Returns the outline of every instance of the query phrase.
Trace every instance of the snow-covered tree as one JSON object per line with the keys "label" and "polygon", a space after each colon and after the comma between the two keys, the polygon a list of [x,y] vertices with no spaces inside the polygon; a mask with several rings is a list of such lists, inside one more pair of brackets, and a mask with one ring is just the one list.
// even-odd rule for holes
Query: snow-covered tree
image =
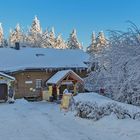
{"label": "snow-covered tree", "polygon": [[101,49],[105,49],[103,48],[107,46],[107,40],[102,30],[101,32],[99,32],[97,37],[96,38],[94,31],[92,34],[91,40],[91,44],[90,44],[88,48],[87,46],[87,52],[90,53],[99,53],[103,50]]}
{"label": "snow-covered tree", "polygon": [[116,32],[114,31],[110,32],[110,35],[108,47],[103,50],[100,54],[93,55],[91,60],[91,64],[97,62],[98,64],[98,69],[95,70],[90,73],[89,77],[85,80],[86,84],[86,88],[90,90],[95,90],[100,91],[101,87],[105,89],[105,95],[106,95],[116,100],[129,103],[132,104],[140,105],[140,73],[138,68],[140,67],[140,62],[139,64],[140,56],[140,41],[139,37],[140,35],[140,31],[134,24],[130,31],[130,29],[126,32],[120,32],[122,31]]}
{"label": "snow-covered tree", "polygon": [[41,40],[41,47],[46,48],[50,48],[51,46],[49,38],[49,33],[47,28],[45,32],[43,32]]}
{"label": "snow-covered tree", "polygon": [[15,46],[15,44],[16,42],[23,43],[23,40],[24,36],[19,24],[18,23],[13,31],[11,29],[10,31],[9,42],[10,46]]}
{"label": "snow-covered tree", "polygon": [[101,33],[100,31],[96,40],[97,42],[97,47],[102,47],[106,45],[107,41],[103,32],[102,30]]}
{"label": "snow-covered tree", "polygon": [[40,23],[40,22],[37,17],[36,15],[35,18],[34,18],[31,26],[30,31],[32,34],[38,34],[38,33],[42,34],[42,29]]}
{"label": "snow-covered tree", "polygon": [[3,42],[4,44],[4,36],[3,32],[2,23],[0,23],[0,46],[3,47],[4,47],[3,44],[4,46]]}
{"label": "snow-covered tree", "polygon": [[96,51],[96,37],[95,32],[93,32],[91,38],[91,43],[87,49],[88,54],[89,53],[93,53],[92,52]]}
{"label": "snow-covered tree", "polygon": [[57,35],[59,36],[56,38],[55,48],[60,49],[64,49],[68,48],[66,44],[61,35]]}
{"label": "snow-covered tree", "polygon": [[67,45],[63,39],[61,35],[57,35],[59,36],[55,37],[55,32],[53,26],[49,33],[48,28],[44,33],[43,31],[41,42],[41,46],[44,48],[51,48],[62,49],[66,49],[67,47]]}
{"label": "snow-covered tree", "polygon": [[67,44],[69,49],[82,49],[82,46],[78,40],[76,30],[74,29],[70,35],[69,40],[68,38],[68,43]]}
{"label": "snow-covered tree", "polygon": [[27,41],[30,46],[33,47],[41,47],[41,41],[42,33],[42,29],[40,25],[40,21],[38,19],[36,15],[29,30]]}
{"label": "snow-covered tree", "polygon": [[56,39],[55,34],[53,26],[50,32],[49,32],[47,28],[45,32],[44,31],[41,37],[41,46],[44,48],[56,48]]}
{"label": "snow-covered tree", "polygon": [[49,40],[50,44],[54,49],[55,47],[55,43],[56,41],[54,28],[53,26],[51,30],[49,33]]}

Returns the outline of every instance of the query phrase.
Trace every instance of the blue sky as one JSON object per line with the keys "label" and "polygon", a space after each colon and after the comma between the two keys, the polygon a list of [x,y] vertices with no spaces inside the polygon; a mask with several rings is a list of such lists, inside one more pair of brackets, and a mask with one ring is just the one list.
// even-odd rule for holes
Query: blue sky
{"label": "blue sky", "polygon": [[102,30],[106,32],[109,29],[119,29],[123,30],[127,28],[128,24],[126,22],[127,20],[131,20],[139,26],[140,22],[140,0],[0,0],[0,23],[2,21],[5,34],[7,37],[10,27],[13,29],[18,22],[22,25],[23,29],[27,29],[27,26],[30,26],[35,14],[37,15],[41,23],[41,25],[44,29],[47,27],[51,28],[53,26],[57,34],[61,33],[65,40],[69,37],[69,34],[75,27],[77,30],[78,37],[81,43],[82,41],[86,47],[90,42],[90,38],[92,31],[98,32],[98,31]]}

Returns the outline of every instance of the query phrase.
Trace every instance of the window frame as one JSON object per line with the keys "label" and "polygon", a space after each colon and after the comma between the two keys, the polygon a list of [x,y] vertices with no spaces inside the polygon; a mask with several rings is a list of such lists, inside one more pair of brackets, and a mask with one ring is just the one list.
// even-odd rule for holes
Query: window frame
{"label": "window frame", "polygon": [[36,79],[35,82],[35,88],[37,89],[41,89],[42,87],[42,79]]}

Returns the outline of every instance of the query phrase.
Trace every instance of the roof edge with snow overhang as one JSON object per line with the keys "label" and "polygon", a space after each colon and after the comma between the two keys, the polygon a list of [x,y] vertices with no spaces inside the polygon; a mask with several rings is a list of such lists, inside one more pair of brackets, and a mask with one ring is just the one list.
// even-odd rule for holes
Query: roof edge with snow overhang
{"label": "roof edge with snow overhang", "polygon": [[50,78],[46,83],[49,84],[57,84],[64,79],[67,75],[72,74],[77,77],[78,80],[83,83],[83,79],[73,71],[71,70],[62,70],[64,71],[59,71]]}
{"label": "roof edge with snow overhang", "polygon": [[2,76],[14,81],[15,81],[15,78],[11,76],[4,73],[0,72],[0,76]]}
{"label": "roof edge with snow overhang", "polygon": [[26,70],[47,69],[58,69],[62,70],[65,69],[73,69],[86,70],[88,67],[86,63],[85,62],[89,61],[89,55],[85,52],[81,50],[74,50],[66,49],[62,50],[58,49],[38,48],[23,48],[19,50],[15,50],[10,48],[0,48],[0,61],[1,59],[0,67],[0,71],[5,72],[13,72],[17,71]]}

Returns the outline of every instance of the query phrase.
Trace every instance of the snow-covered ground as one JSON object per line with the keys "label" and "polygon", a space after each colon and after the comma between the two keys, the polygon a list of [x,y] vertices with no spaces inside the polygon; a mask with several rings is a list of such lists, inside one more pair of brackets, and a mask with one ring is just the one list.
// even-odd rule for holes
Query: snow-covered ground
{"label": "snow-covered ground", "polygon": [[[140,139],[140,121],[136,120],[129,119],[119,120],[111,116],[104,117],[104,118],[96,122],[91,120],[82,119],[74,116],[72,112],[65,113],[59,109],[59,105],[55,103],[41,102],[27,102],[21,99],[22,100],[16,100],[15,104],[10,104],[4,103],[0,104],[0,113],[1,111],[0,120],[0,139],[3,140],[119,140],[132,140],[136,140]],[[89,95],[82,94],[76,97],[76,100],[80,100],[82,95],[86,99],[94,97],[96,101],[105,102],[103,101],[110,100],[96,94],[94,95],[89,94]]]}

